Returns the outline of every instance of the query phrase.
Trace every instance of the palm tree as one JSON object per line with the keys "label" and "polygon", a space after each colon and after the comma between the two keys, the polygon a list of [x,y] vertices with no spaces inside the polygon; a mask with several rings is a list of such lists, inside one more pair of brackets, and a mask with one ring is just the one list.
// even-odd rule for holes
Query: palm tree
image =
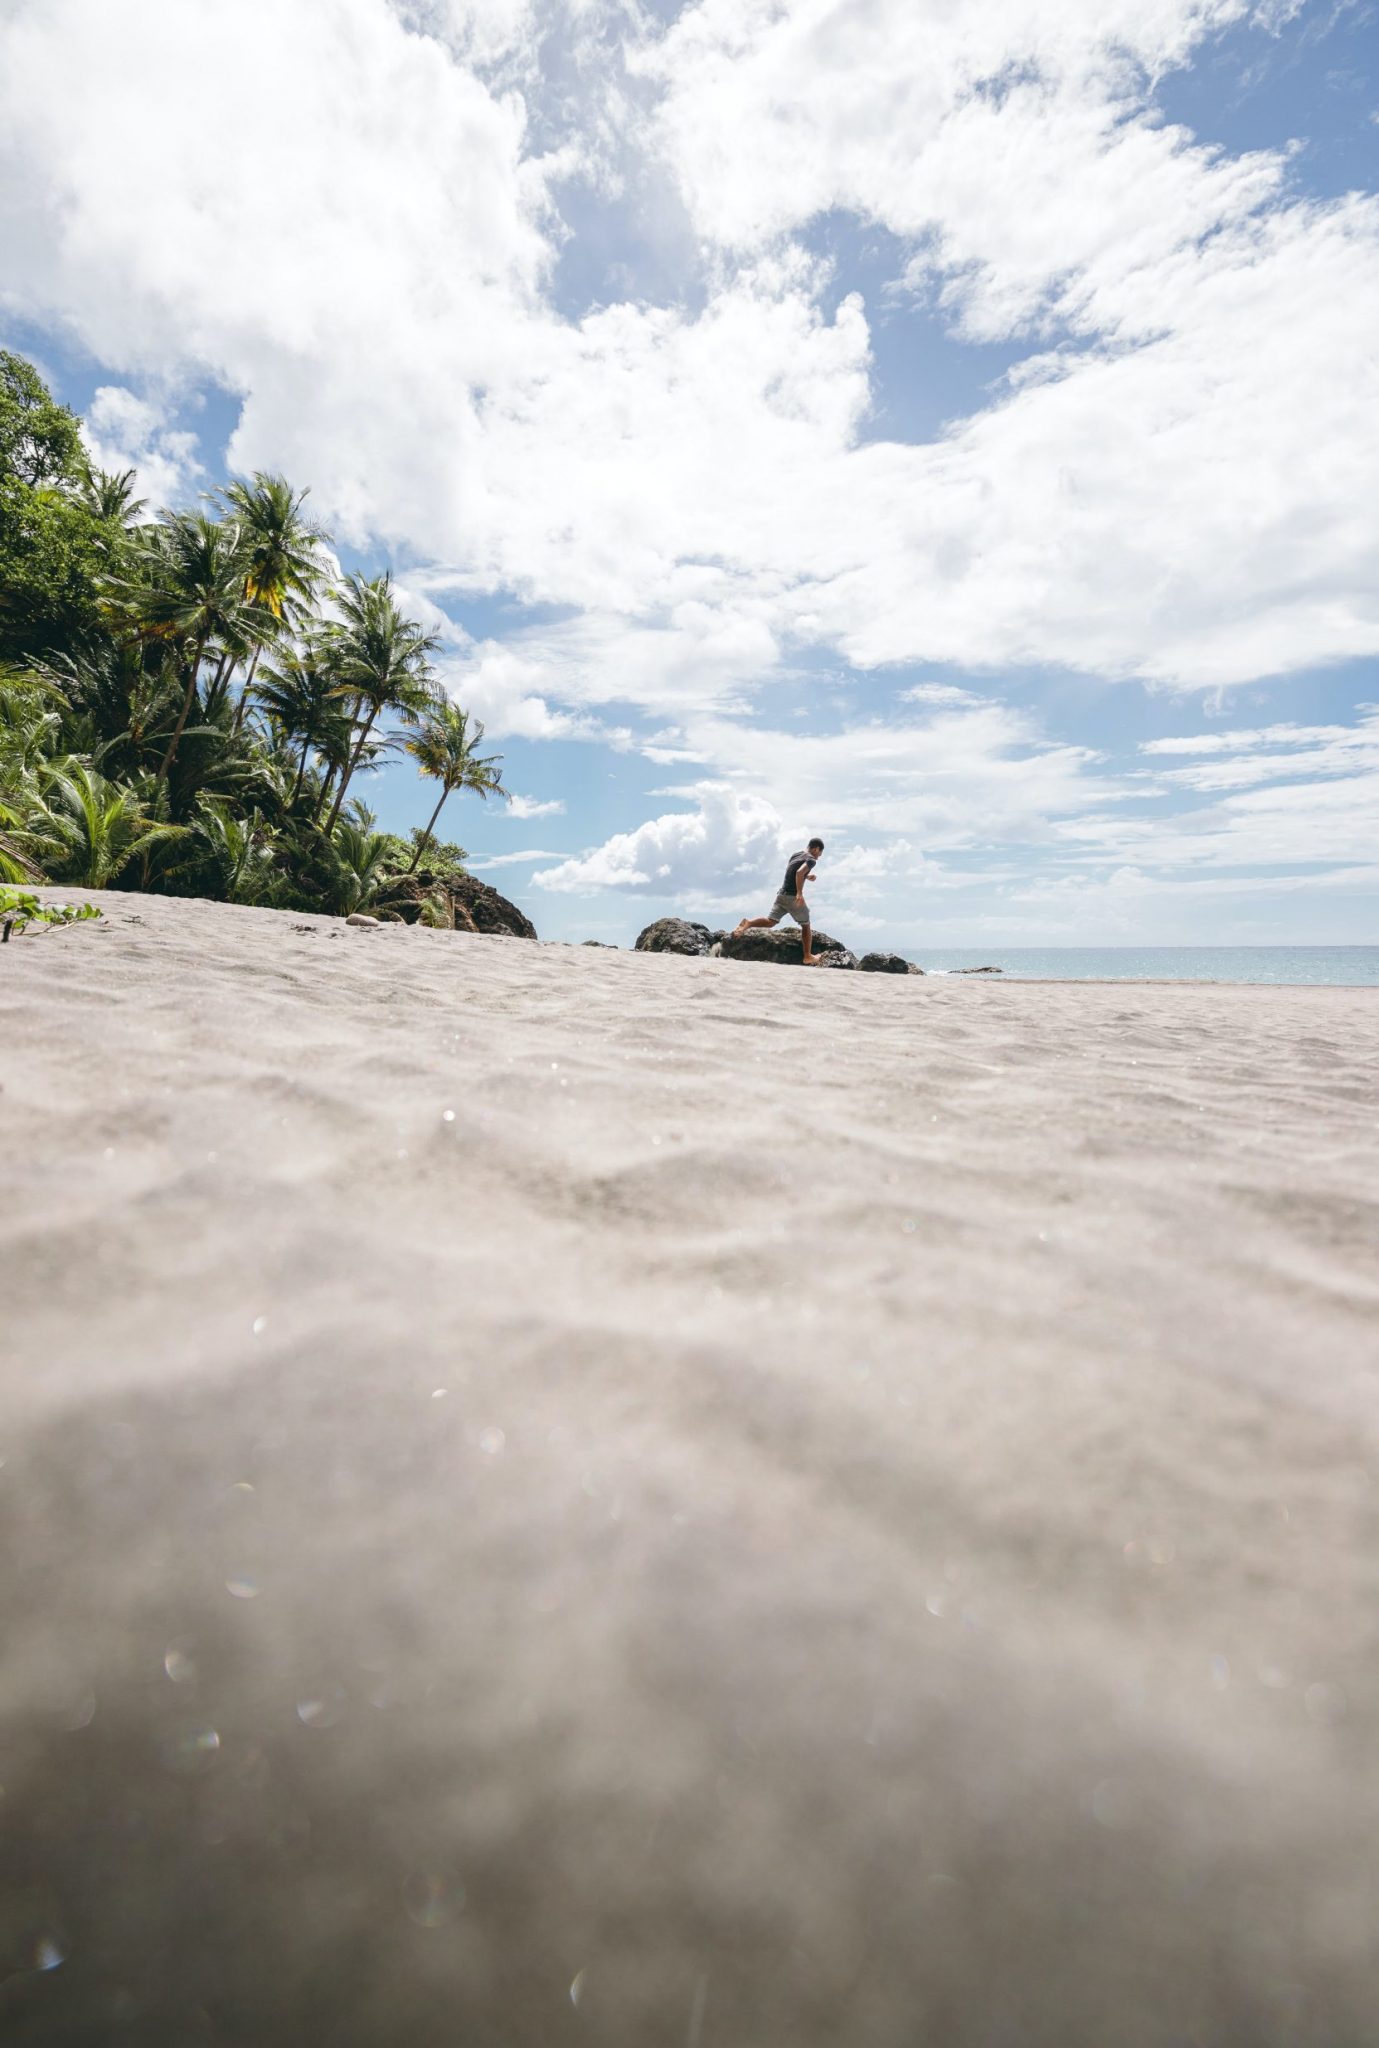
{"label": "palm tree", "polygon": [[[303,516],[302,508],[308,491],[294,492],[283,476],[256,472],[252,484],[234,481],[220,495],[244,533],[246,550],[245,597],[270,614],[276,623],[271,638],[309,609],[327,571],[322,555],[323,532]],[[264,641],[255,647],[236,712],[235,731],[242,725]]]}
{"label": "palm tree", "polygon": [[132,860],[157,844],[182,837],[184,828],[156,822],[145,810],[135,789],[110,782],[82,761],[72,759],[52,768],[44,778],[44,813],[34,836],[43,840],[43,865],[54,880],[100,889],[115,881]]}
{"label": "palm tree", "polygon": [[356,573],[348,577],[339,597],[340,617],[330,633],[330,652],[342,692],[353,697],[357,739],[341,776],[325,830],[333,833],[347,790],[380,716],[391,711],[412,724],[438,701],[429,656],[437,644],[437,638],[403,617],[393,593],[390,573],[368,581]]}
{"label": "palm tree", "polygon": [[417,761],[422,774],[439,780],[442,791],[429,821],[419,839],[406,873],[414,872],[433,833],[442,807],[454,789],[468,789],[485,800],[492,794],[511,800],[501,781],[501,756],[483,757],[476,752],[484,737],[484,723],[475,719],[471,733],[468,714],[452,702],[446,700],[424,714],[417,730],[405,742],[406,749]]}
{"label": "palm tree", "polygon": [[340,700],[340,683],[328,657],[328,649],[318,642],[286,655],[275,667],[265,669],[252,691],[285,741],[301,743],[296,775],[288,806],[295,807],[305,779],[309,756],[313,749],[340,765],[349,754],[349,722]]}
{"label": "palm tree", "polygon": [[275,847],[272,833],[257,809],[244,816],[238,815],[227,801],[202,795],[198,800],[197,815],[188,836],[198,852],[212,864],[225,901],[236,903],[259,902],[275,871]]}
{"label": "palm tree", "polygon": [[201,662],[213,640],[232,651],[267,635],[274,625],[273,614],[245,594],[248,550],[238,521],[217,522],[202,514],[170,514],[137,550],[132,574],[110,580],[118,619],[142,637],[166,643],[173,652],[183,693],[180,710],[155,779],[166,781],[195,699]]}
{"label": "palm tree", "polygon": [[119,473],[110,473],[93,466],[83,484],[81,496],[85,508],[99,521],[116,525],[127,533],[139,525],[140,516],[146,508],[146,501],[134,497],[135,471],[131,468]]}
{"label": "palm tree", "polygon": [[28,811],[0,798],[0,883],[16,884],[26,882],[42,882],[45,878],[41,870],[23,847],[17,835],[22,834],[29,819]]}
{"label": "palm tree", "polygon": [[35,674],[0,670],[0,881],[11,883],[43,879],[35,857],[43,845],[42,832],[35,829],[44,814],[40,780],[59,741],[61,718],[54,705],[63,701],[57,685]]}
{"label": "palm tree", "polygon": [[331,850],[336,862],[332,891],[336,908],[344,915],[368,908],[384,875],[391,843],[388,835],[376,832],[374,815],[362,806],[357,806],[358,816],[342,818],[331,840]]}

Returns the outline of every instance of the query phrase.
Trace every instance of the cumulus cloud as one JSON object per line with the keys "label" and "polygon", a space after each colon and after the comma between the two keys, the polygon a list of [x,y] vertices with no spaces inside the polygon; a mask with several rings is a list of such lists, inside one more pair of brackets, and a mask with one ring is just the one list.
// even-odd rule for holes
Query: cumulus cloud
{"label": "cumulus cloud", "polygon": [[770,870],[783,845],[782,822],[772,806],[759,797],[716,786],[704,786],[692,810],[660,815],[630,832],[616,834],[594,850],[533,876],[536,885],[558,892],[593,894],[609,888],[675,898],[690,894],[709,905],[734,890],[760,881]]}
{"label": "cumulus cloud", "polygon": [[828,841],[827,881],[834,899],[861,915],[895,881],[928,881],[933,852],[1050,840],[1052,819],[1082,814],[1133,787],[1106,773],[1089,776],[1098,758],[1091,750],[1049,744],[1024,715],[975,699],[971,708],[900,723],[869,722],[815,734],[723,720],[698,720],[685,729],[682,749],[650,749],[654,756],[677,751],[710,770],[700,782],[668,794],[694,797],[694,808],[657,816],[532,879],[542,887],[568,892],[629,891],[712,907],[751,886],[771,887],[780,854],[816,835]]}
{"label": "cumulus cloud", "polygon": [[[1240,0],[1024,0],[1000,8],[922,0],[825,11],[791,0],[699,0],[669,27],[613,1],[301,0],[299,5],[16,0],[0,26],[0,120],[8,303],[35,320],[62,320],[98,358],[150,376],[210,374],[244,400],[230,459],[304,476],[341,534],[435,564],[452,591],[499,590],[574,610],[612,650],[608,694],[654,705],[701,688],[720,702],[751,692],[799,647],[828,647],[862,668],[917,659],[990,667],[1035,661],[1189,686],[1217,685],[1379,649],[1379,362],[1379,209],[1364,195],[1324,206],[1292,197],[1280,156],[1232,157],[1154,120],[1151,81],[1246,11]],[[870,312],[856,295],[826,311],[827,271],[798,239],[815,217],[841,209],[896,235],[908,288],[931,293],[965,333],[1033,336],[1032,372],[979,414],[929,445],[870,444]],[[622,185],[628,154],[717,252],[663,304],[632,295],[570,319],[554,291],[572,182],[603,177],[616,104]],[[236,110],[235,174],[202,145],[202,103],[186,81],[210,77]],[[514,699],[523,731],[558,726],[563,706],[540,689]]]}
{"label": "cumulus cloud", "polygon": [[99,386],[87,408],[83,424],[83,435],[92,464],[115,475],[133,469],[135,495],[144,501],[150,513],[181,503],[205,472],[197,457],[197,438],[192,433],[172,428],[159,407],[122,386]]}

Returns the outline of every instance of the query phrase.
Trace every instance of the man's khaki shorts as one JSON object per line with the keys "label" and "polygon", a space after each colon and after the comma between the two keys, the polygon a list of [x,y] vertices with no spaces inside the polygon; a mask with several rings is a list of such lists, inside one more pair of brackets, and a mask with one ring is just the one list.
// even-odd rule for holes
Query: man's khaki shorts
{"label": "man's khaki shorts", "polygon": [[772,906],[770,916],[773,924],[788,916],[804,929],[810,929],[810,917],[807,905],[802,905],[797,897],[788,891],[782,890],[777,895]]}

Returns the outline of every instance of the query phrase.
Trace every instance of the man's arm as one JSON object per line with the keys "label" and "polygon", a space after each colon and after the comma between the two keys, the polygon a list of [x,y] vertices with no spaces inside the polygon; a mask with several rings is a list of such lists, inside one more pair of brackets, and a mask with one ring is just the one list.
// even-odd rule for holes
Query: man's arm
{"label": "man's arm", "polygon": [[806,881],[812,877],[814,863],[810,862],[807,866],[803,865],[796,872],[796,900],[802,907],[805,902],[804,890]]}

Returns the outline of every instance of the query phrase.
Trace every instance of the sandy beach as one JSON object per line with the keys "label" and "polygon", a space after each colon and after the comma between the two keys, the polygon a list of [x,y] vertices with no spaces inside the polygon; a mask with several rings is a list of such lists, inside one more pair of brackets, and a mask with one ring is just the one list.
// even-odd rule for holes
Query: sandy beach
{"label": "sandy beach", "polygon": [[5,1566],[0,2034],[11,2048],[123,2042],[337,2047],[862,2048],[1349,2048],[1379,2039],[1379,991],[1106,985],[816,974],[108,894],[104,923],[14,940],[0,956],[0,1488]]}

